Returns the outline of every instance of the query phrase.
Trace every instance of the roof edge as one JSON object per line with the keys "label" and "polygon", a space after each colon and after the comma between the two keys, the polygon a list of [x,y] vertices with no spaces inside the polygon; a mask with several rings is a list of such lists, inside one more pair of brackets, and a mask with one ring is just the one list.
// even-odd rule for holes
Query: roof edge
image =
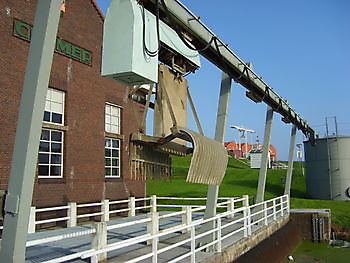
{"label": "roof edge", "polygon": [[104,21],[105,17],[96,1],[97,0],[91,0],[91,1],[98,13],[102,21]]}

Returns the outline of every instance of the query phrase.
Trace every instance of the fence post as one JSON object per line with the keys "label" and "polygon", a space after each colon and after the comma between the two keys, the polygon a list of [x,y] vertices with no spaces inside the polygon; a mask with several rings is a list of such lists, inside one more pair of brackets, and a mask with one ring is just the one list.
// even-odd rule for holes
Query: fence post
{"label": "fence post", "polygon": [[273,220],[276,221],[276,199],[273,199]]}
{"label": "fence post", "polygon": [[[96,232],[93,236],[92,245],[92,249],[98,250],[101,249],[105,248],[107,245],[107,226],[106,222],[98,222],[94,224],[94,225]],[[92,261],[99,262],[107,259],[107,252],[104,252],[94,256],[93,255],[94,259],[93,258]]]}
{"label": "fence post", "polygon": [[130,217],[135,216],[136,214],[136,209],[135,211],[136,206],[135,197],[129,197],[128,208],[129,208],[128,215]]}
{"label": "fence post", "polygon": [[[189,206],[182,207],[182,210],[186,212],[182,215],[182,224],[186,225],[190,225],[192,221],[192,210],[190,206]],[[186,233],[190,231],[190,228],[189,228],[182,230],[182,233]]]}
{"label": "fence post", "polygon": [[267,211],[267,202],[264,202],[264,222],[266,227],[268,225],[268,221],[267,214],[268,216]]}
{"label": "fence post", "polygon": [[250,196],[246,195],[241,196],[244,198],[243,202],[243,206],[249,206],[249,197]]}
{"label": "fence post", "polygon": [[290,212],[290,202],[289,195],[284,196],[286,197],[287,207],[287,214],[291,213]]}
{"label": "fence post", "polygon": [[195,263],[195,251],[196,247],[195,232],[195,226],[193,226],[190,228],[191,242],[191,263]]}
{"label": "fence post", "polygon": [[248,237],[247,224],[247,210],[250,208],[246,207],[245,208],[243,211],[243,215],[244,221],[243,219],[244,227],[244,237]]}
{"label": "fence post", "polygon": [[283,196],[282,196],[279,198],[280,202],[281,216],[282,218],[284,215],[284,207]]}
{"label": "fence post", "polygon": [[151,198],[151,205],[150,203],[151,207],[151,213],[156,213],[157,211],[157,199],[156,195],[152,195]]}
{"label": "fence post", "polygon": [[244,230],[244,237],[248,237],[246,236],[251,235],[250,215],[249,200],[249,196],[247,195],[243,195],[244,200],[243,201],[243,206],[247,208],[244,211]]}
{"label": "fence post", "polygon": [[234,218],[234,212],[233,214],[234,208],[234,198],[229,198],[228,201],[227,207],[227,211],[231,213],[228,215],[228,218]]}
{"label": "fence post", "polygon": [[73,227],[77,225],[77,204],[74,202],[70,202],[68,203],[69,209],[68,207],[67,215],[69,218],[67,222],[67,227]]}
{"label": "fence post", "polygon": [[221,217],[217,218],[217,252],[221,253],[222,252],[221,233],[221,218],[219,218]]}
{"label": "fence post", "polygon": [[101,220],[102,222],[106,222],[109,221],[109,213],[110,209],[109,208],[109,200],[104,200],[103,199],[101,208],[103,215],[102,213]]}
{"label": "fence post", "polygon": [[28,226],[28,233],[35,233],[36,227],[35,229],[36,224],[35,226],[36,218],[36,207],[32,206],[30,209],[29,223]]}
{"label": "fence post", "polygon": [[[159,230],[159,213],[155,212],[152,212],[148,214],[148,216],[151,220],[150,221],[147,225],[147,233],[154,235],[158,234]],[[154,243],[153,240],[147,240],[147,245],[150,245]]]}
{"label": "fence post", "polygon": [[252,223],[251,225],[251,213],[249,205],[247,208],[247,221],[248,235],[249,237],[252,233],[251,228]]}

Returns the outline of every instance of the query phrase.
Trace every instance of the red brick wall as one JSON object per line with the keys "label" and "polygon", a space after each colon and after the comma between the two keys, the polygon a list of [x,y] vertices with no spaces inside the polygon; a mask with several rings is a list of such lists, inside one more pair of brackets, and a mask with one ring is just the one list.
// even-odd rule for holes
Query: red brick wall
{"label": "red brick wall", "polygon": [[[36,178],[33,199],[33,205],[40,207],[64,204],[68,201],[89,202],[104,199],[117,199],[126,198],[131,194],[137,196],[145,196],[145,182],[128,180],[128,162],[129,136],[131,132],[136,130],[136,122],[127,97],[128,88],[113,81],[100,76],[100,69],[102,42],[103,20],[91,1],[81,0],[66,1],[66,11],[60,21],[58,36],[63,39],[92,52],[92,66],[86,65],[55,52],[49,86],[66,92],[65,115],[65,124],[69,130],[65,132],[64,145],[64,175],[62,179],[40,179]],[[20,99],[28,53],[29,42],[13,36],[13,19],[18,19],[29,24],[33,24],[36,0],[0,0],[0,106],[0,189],[6,189],[10,170]],[[124,138],[122,142],[122,179],[104,179],[104,113],[105,101],[122,106],[122,134]]]}

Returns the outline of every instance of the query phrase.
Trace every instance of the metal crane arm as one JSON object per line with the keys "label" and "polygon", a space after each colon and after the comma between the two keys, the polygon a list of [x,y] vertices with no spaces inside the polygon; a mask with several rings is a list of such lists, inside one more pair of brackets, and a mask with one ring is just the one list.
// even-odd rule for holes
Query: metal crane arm
{"label": "metal crane arm", "polygon": [[[287,123],[292,123],[308,137],[313,140],[315,134],[314,130],[284,99],[271,89],[267,83],[266,83],[243,61],[217,36],[194,14],[184,5],[179,0],[164,0],[166,9],[160,4],[160,8],[163,15],[162,20],[173,28],[175,27],[181,30],[182,34],[186,35],[187,41],[197,48],[201,54],[236,81],[249,90],[246,95],[256,102],[262,101],[271,106],[274,110],[282,115],[282,120]],[[157,0],[147,0],[147,6],[152,9]],[[203,47],[208,47],[202,51]]]}

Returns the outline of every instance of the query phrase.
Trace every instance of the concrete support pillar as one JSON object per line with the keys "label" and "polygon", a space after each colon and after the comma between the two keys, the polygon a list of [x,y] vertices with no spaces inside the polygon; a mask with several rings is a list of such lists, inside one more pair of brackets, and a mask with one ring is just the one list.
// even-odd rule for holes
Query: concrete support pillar
{"label": "concrete support pillar", "polygon": [[293,163],[296,141],[296,127],[294,124],[292,127],[291,134],[289,151],[288,166],[286,179],[285,184],[284,194],[290,195],[290,191],[292,178],[293,167]]}
{"label": "concrete support pillar", "polygon": [[102,213],[101,220],[102,222],[106,222],[109,221],[109,210],[110,212],[109,205],[109,200],[103,200],[103,202],[101,208],[103,215]]}
{"label": "concrete support pillar", "polygon": [[[226,127],[227,123],[228,111],[229,102],[230,98],[231,90],[232,79],[224,72],[222,72],[222,77],[220,93],[217,116],[216,125],[215,136],[215,140],[224,143]],[[219,186],[217,185],[209,185],[208,187],[206,207],[205,213],[204,217],[205,219],[210,218],[216,215],[217,199],[218,198]],[[212,221],[205,226],[207,230],[213,229],[215,224]],[[210,238],[213,239],[214,235]]]}
{"label": "concrete support pillar", "polygon": [[259,177],[257,193],[256,199],[256,203],[258,203],[264,201],[264,195],[266,180],[268,160],[271,135],[272,126],[273,114],[273,110],[268,104],[267,108],[266,119],[264,137],[264,143],[263,147],[264,147],[262,155],[261,166],[259,172]]}
{"label": "concrete support pillar", "polygon": [[150,203],[151,207],[151,212],[153,213],[157,212],[157,199],[156,195],[152,195],[151,198],[151,205]]}
{"label": "concrete support pillar", "polygon": [[129,210],[128,212],[128,216],[131,217],[136,215],[136,209],[135,211],[136,206],[135,197],[130,197],[129,200],[128,206]]}
{"label": "concrete support pillar", "polygon": [[227,212],[231,212],[232,213],[228,215],[228,218],[234,218],[234,214],[233,212],[235,208],[234,202],[234,198],[229,198],[227,206]]}
{"label": "concrete support pillar", "polygon": [[68,210],[67,215],[69,218],[67,222],[67,227],[75,227],[77,224],[77,204],[74,202],[69,202],[68,205],[69,206]]}
{"label": "concrete support pillar", "polygon": [[28,226],[28,233],[35,233],[36,229],[36,223],[35,225],[36,219],[36,207],[32,206],[30,209],[29,223]]}
{"label": "concrete support pillar", "polygon": [[[94,236],[93,237],[92,244],[92,248],[97,250],[101,249],[106,248],[107,244],[107,226],[106,222],[99,222],[94,225],[96,232]],[[96,262],[99,262],[103,261],[107,259],[107,252],[104,252],[94,256],[96,258],[92,259]]]}
{"label": "concrete support pillar", "polygon": [[8,189],[5,206],[4,228],[2,238],[0,256],[1,262],[11,263],[12,262],[21,263],[25,262],[25,252],[28,228],[23,226],[28,226],[35,177],[39,144],[46,96],[48,87],[56,38],[60,15],[60,10],[63,0],[39,0],[37,4],[27,64],[25,74],[16,133],[15,143],[12,160]]}
{"label": "concrete support pillar", "polygon": [[[159,233],[159,213],[155,212],[150,212],[148,215],[148,216],[151,220],[147,225],[147,233],[153,235],[155,235]],[[147,240],[147,245],[150,245],[154,243],[154,239],[149,239],[151,240]]]}
{"label": "concrete support pillar", "polygon": [[[190,225],[192,221],[192,211],[190,206],[186,206],[181,209],[186,212],[182,216],[182,224],[186,225]],[[190,231],[190,228],[183,230],[183,233],[186,233]]]}

